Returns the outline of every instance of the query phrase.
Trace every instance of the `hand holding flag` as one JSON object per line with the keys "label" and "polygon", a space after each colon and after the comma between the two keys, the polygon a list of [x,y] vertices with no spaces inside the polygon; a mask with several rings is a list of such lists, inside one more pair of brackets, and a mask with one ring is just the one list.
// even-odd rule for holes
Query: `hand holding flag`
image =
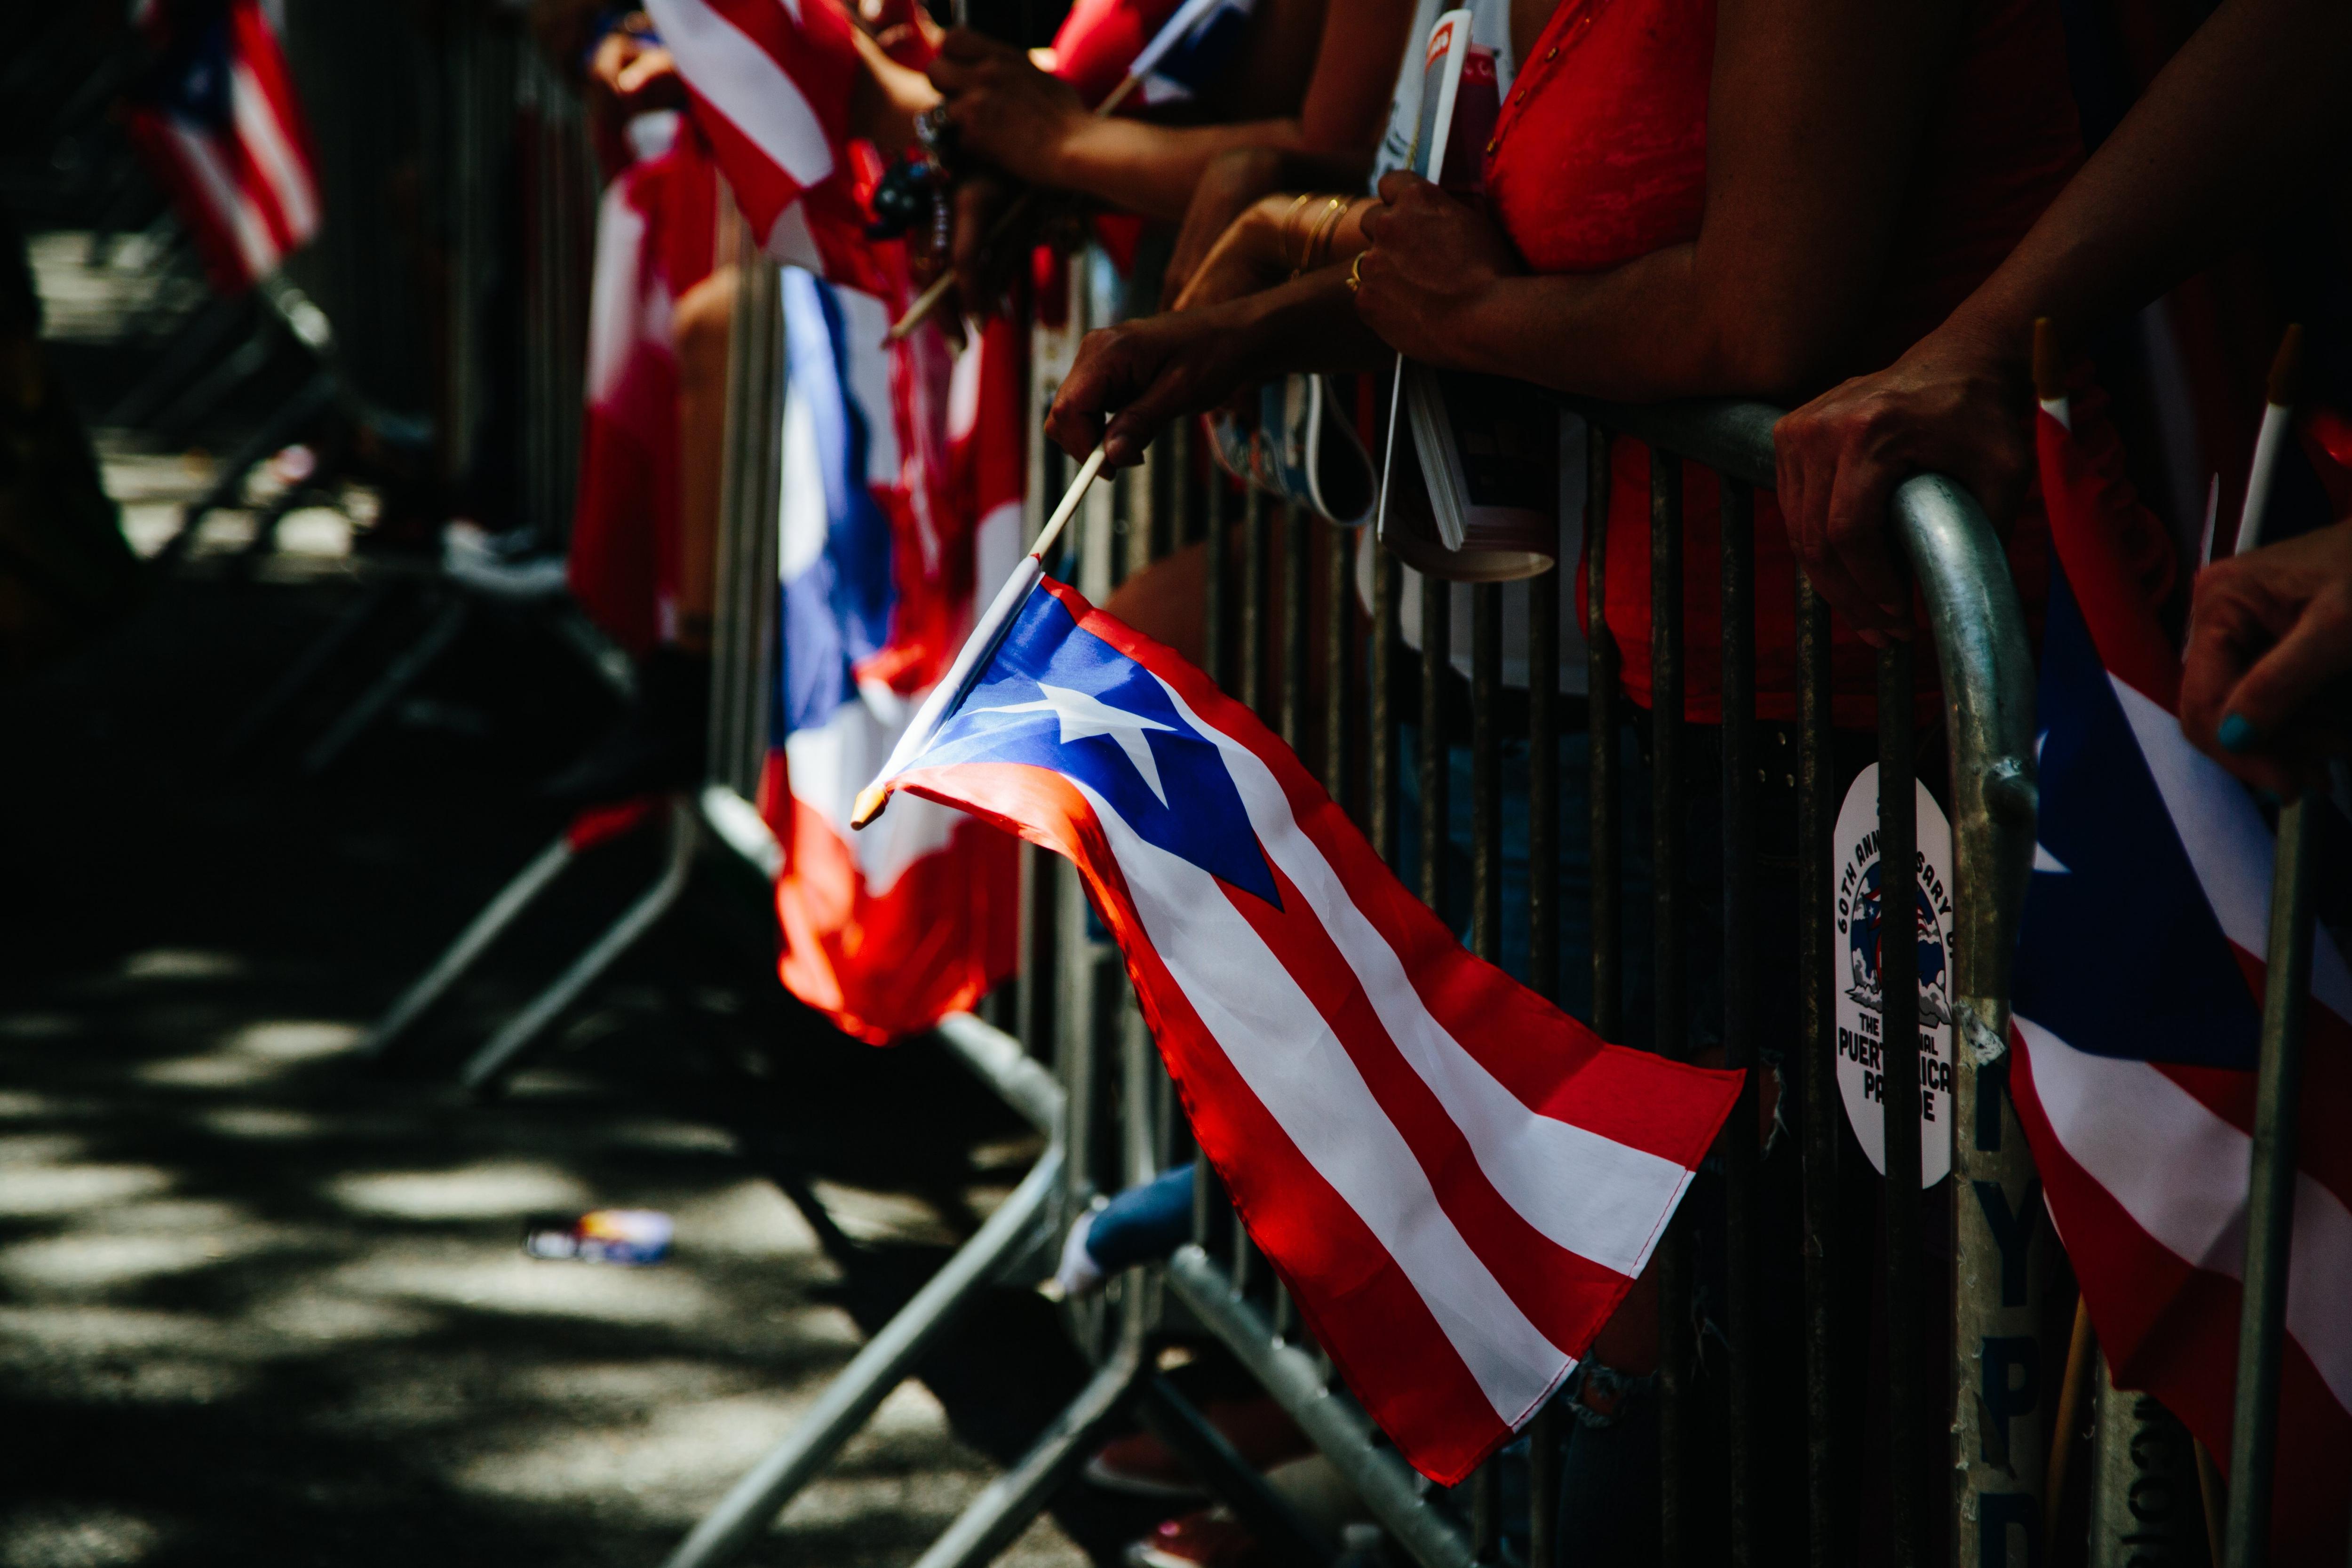
{"label": "hand holding flag", "polygon": [[[1223,67],[1244,31],[1254,0],[1185,0],[1132,58],[1121,80],[1090,110],[1094,118],[1108,118],[1117,112],[1139,90],[1148,105],[1189,100]],[[944,272],[915,300],[890,330],[891,341],[901,340],[934,314],[953,285],[953,272]],[[1009,234],[1031,206],[1034,190],[1014,198],[991,227],[982,244],[992,247]],[[1105,11],[1106,16],[1131,7],[1113,6]]]}

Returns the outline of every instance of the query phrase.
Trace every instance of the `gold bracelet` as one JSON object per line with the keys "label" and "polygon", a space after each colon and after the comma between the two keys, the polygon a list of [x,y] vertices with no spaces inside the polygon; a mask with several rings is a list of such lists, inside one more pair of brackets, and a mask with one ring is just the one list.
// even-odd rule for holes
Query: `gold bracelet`
{"label": "gold bracelet", "polygon": [[1301,270],[1327,262],[1339,227],[1354,205],[1355,198],[1344,195],[1333,195],[1325,213],[1320,215],[1311,233],[1306,265]]}
{"label": "gold bracelet", "polygon": [[1297,195],[1278,226],[1277,232],[1280,249],[1286,256],[1288,248],[1287,242],[1293,223],[1300,210],[1308,203],[1316,199],[1317,193],[1307,192]]}

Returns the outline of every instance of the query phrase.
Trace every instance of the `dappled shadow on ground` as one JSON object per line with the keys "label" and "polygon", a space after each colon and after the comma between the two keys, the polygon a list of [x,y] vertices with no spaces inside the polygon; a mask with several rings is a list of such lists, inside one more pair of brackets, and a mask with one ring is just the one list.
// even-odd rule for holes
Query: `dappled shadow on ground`
{"label": "dappled shadow on ground", "polygon": [[[211,753],[246,703],[359,592],[363,572],[344,560],[238,579],[199,561],[97,645],[0,700],[0,1410],[12,1454],[0,1474],[0,1568],[101,1568],[117,1563],[652,1563],[789,1425],[869,1332],[1021,1175],[1034,1141],[933,1047],[877,1052],[827,1031],[775,991],[759,891],[719,876],[693,910],[625,964],[504,1102],[477,1106],[446,1088],[446,1068],[650,874],[650,847],[624,845],[595,862],[429,1025],[394,1071],[369,1070],[352,1054],[361,1028],[560,824],[527,790],[599,721],[598,697],[488,637],[461,644],[422,694],[484,724],[390,723],[323,783],[297,782],[289,738],[224,766]],[[1073,1389],[1082,1370],[1041,1300],[1013,1290],[992,1298],[782,1521],[751,1561],[845,1568],[908,1561]],[[679,1223],[676,1260],[645,1271],[527,1260],[518,1245],[525,1215],[602,1205],[666,1208]],[[1072,1565],[1149,1521],[1079,1495],[1005,1561]]]}

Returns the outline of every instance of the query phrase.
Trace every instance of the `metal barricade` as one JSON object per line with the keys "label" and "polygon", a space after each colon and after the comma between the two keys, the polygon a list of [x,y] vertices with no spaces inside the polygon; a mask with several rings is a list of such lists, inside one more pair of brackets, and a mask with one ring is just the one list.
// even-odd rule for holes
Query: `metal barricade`
{"label": "metal barricade", "polygon": [[[2032,668],[2022,614],[1995,535],[1968,496],[1933,476],[1903,487],[1892,519],[1929,612],[1941,681],[1954,849],[1953,1001],[1958,1040],[1951,1184],[1921,1192],[1919,1056],[1885,1056],[1887,1180],[1869,1218],[1872,1178],[1839,1131],[1830,851],[1837,782],[1826,605],[1798,584],[1796,722],[1768,736],[1757,715],[1752,487],[1772,482],[1771,409],[1738,404],[1640,408],[1570,402],[1590,423],[1587,581],[1592,626],[1604,626],[1610,442],[1629,440],[1716,470],[1724,497],[1722,725],[1684,721],[1683,463],[1656,463],[1651,501],[1652,648],[1653,708],[1641,714],[1619,692],[1622,651],[1604,634],[1591,638],[1586,726],[1592,894],[1588,954],[1565,953],[1558,883],[1564,702],[1552,681],[1561,634],[1555,579],[1530,585],[1527,699],[1506,692],[1500,585],[1420,594],[1418,655],[1405,646],[1402,571],[1376,556],[1367,612],[1348,573],[1353,537],[1262,497],[1197,481],[1183,431],[1161,438],[1140,476],[1097,493],[1077,549],[1076,584],[1094,599],[1166,542],[1207,542],[1204,625],[1211,672],[1296,747],[1426,901],[1448,908],[1449,719],[1468,699],[1469,945],[1489,960],[1523,959],[1532,985],[1558,997],[1570,959],[1591,964],[1591,1019],[1602,1033],[1687,1058],[1705,1023],[1751,1086],[1719,1147],[1724,1214],[1701,1244],[1686,1212],[1659,1251],[1663,1531],[1667,1563],[1788,1561],[1853,1562],[1867,1529],[1872,1557],[1894,1563],[2029,1562],[2040,1552],[2043,1371],[2038,1310],[2045,1246],[2032,1163],[2005,1089],[2009,956],[2032,843]],[[1168,1303],[1219,1341],[1294,1417],[1405,1552],[1425,1565],[1496,1562],[1505,1528],[1493,1466],[1448,1499],[1413,1475],[1348,1397],[1244,1236],[1221,1258],[1207,1247],[1216,1184],[1202,1168],[1196,1237],[1164,1270]],[[1047,1014],[1068,1097],[1071,1193],[1148,1176],[1170,1152],[1157,1068],[1138,1060],[1119,972],[1087,932],[1073,876],[1053,865],[1027,955],[1060,986],[1057,1005],[1024,1009],[1034,1051]],[[1897,646],[1879,660],[1880,864],[1915,860],[1912,649]],[[1776,1158],[1801,1163],[1801,1226],[1768,1225],[1759,1177],[1758,1083],[1780,1069],[1802,1139]],[[1503,749],[1527,746],[1527,951],[1505,953]],[[1759,997],[1759,924],[1796,921],[1801,981],[1793,1035],[1769,1039]],[[1559,1521],[1550,1516],[1565,1416],[1547,1412],[1529,1427],[1529,1562],[1555,1562]],[[1651,882],[1648,1006],[1628,1005],[1628,851],[1646,851]],[[1691,799],[1703,782],[1719,793],[1720,916],[1702,922]],[[1719,993],[1702,1019],[1692,964],[1704,925],[1720,922]],[[1797,846],[1781,877],[1790,907],[1766,909],[1766,829]],[[1887,987],[1884,1038],[1918,1034],[1918,996]],[[1937,1356],[1943,1310],[1928,1294],[1949,1235],[1951,1355]],[[1864,1442],[1885,1454],[1883,1516],[1864,1517]],[[1800,1397],[1768,1407],[1770,1364],[1804,1363]],[[1802,1346],[1769,1341],[1777,1289],[1803,1329]],[[1767,765],[1786,780],[1786,821],[1760,821]],[[1467,682],[1454,674],[1457,599],[1467,599]],[[1031,499],[1056,493],[1057,462],[1038,451]],[[1781,1489],[1775,1453],[1802,1455],[1800,1484]],[[1050,342],[1037,356],[1040,398],[1050,396],[1056,363]],[[1628,844],[1629,807],[1646,804],[1648,842]],[[1106,1366],[1123,1365],[1125,1331],[1100,1342]],[[1629,773],[1647,756],[1645,798],[1629,799]],[[1874,1365],[1864,1350],[1874,1317],[1885,1348]],[[1145,497],[1177,511],[1167,522],[1138,512]],[[1409,816],[1419,853],[1402,856]],[[1418,700],[1400,679],[1418,664]]]}
{"label": "metal barricade", "polygon": [[[1202,606],[1209,670],[1295,746],[1426,900],[1447,908],[1452,717],[1467,691],[1470,945],[1558,997],[1570,961],[1590,962],[1591,1022],[1685,1058],[1708,1024],[1730,1065],[1778,1079],[1803,1130],[1773,1169],[1801,1163],[1801,1226],[1768,1222],[1753,1086],[1720,1145],[1724,1214],[1702,1244],[1686,1212],[1659,1251],[1663,1527],[1668,1563],[1786,1561],[1853,1562],[1866,1527],[1874,1556],[1893,1563],[2030,1562],[2042,1534],[2039,1287],[2044,1247],[2032,1164],[2006,1094],[2007,963],[2032,840],[2032,672],[2021,612],[1996,539],[1972,501],[1941,479],[1916,479],[1898,492],[1893,522],[1928,607],[1941,682],[1954,847],[1955,1131],[1950,1185],[1920,1191],[1917,1056],[1885,1056],[1888,1180],[1875,1205],[1839,1131],[1830,856],[1836,772],[1826,606],[1799,584],[1794,725],[1768,737],[1757,720],[1752,487],[1771,483],[1770,409],[1747,404],[1640,408],[1576,403],[1590,424],[1587,584],[1594,626],[1603,625],[1610,441],[1633,440],[1716,470],[1724,492],[1722,725],[1684,721],[1683,464],[1658,462],[1651,498],[1653,617],[1653,709],[1639,715],[1619,692],[1623,649],[1591,637],[1585,718],[1592,889],[1588,953],[1569,952],[1556,879],[1530,876],[1524,953],[1505,952],[1504,748],[1526,746],[1529,867],[1548,874],[1560,854],[1566,705],[1552,679],[1562,634],[1556,578],[1528,590],[1528,690],[1522,703],[1505,689],[1502,586],[1467,589],[1467,688],[1454,674],[1455,592],[1421,594],[1418,656],[1405,646],[1402,569],[1378,555],[1366,611],[1349,574],[1352,535],[1205,476],[1182,429],[1156,442],[1143,468],[1092,493],[1059,571],[1095,601],[1171,547],[1207,552]],[[1079,1398],[922,1558],[922,1568],[982,1562],[1017,1534],[1110,1420],[1132,1405],[1203,1469],[1218,1497],[1298,1562],[1330,1561],[1333,1546],[1253,1475],[1153,1369],[1150,1350],[1175,1324],[1213,1337],[1289,1413],[1405,1553],[1427,1565],[1500,1562],[1502,1493],[1493,1465],[1449,1498],[1414,1476],[1348,1394],[1240,1228],[1228,1257],[1210,1252],[1214,1177],[1197,1171],[1196,1236],[1158,1276],[1133,1273],[1069,1320],[1099,1371]],[[715,1563],[743,1548],[900,1374],[934,1315],[1032,1254],[1009,1231],[1050,1217],[1056,1234],[1100,1194],[1152,1177],[1189,1147],[1115,952],[1090,927],[1073,869],[1030,853],[1015,1041],[967,1019],[942,1032],[992,1040],[1008,1061],[1055,1063],[1059,1213],[1022,1205],[968,1249],[847,1372],[821,1409],[670,1558],[670,1568]],[[1914,858],[1911,649],[1897,647],[1880,660],[1880,863]],[[1703,926],[1690,805],[1705,759],[1719,793],[1721,984],[1703,1019],[1691,962]],[[1047,404],[1085,324],[1115,308],[1115,278],[1093,257],[1074,262],[1068,324],[1035,337],[1033,416]],[[1528,1562],[1554,1563],[1560,1522],[1550,1515],[1567,1416],[1546,1412],[1528,1429]],[[1793,1034],[1769,1038],[1759,999],[1759,925],[1795,920],[1800,981]],[[1627,994],[1630,848],[1650,863],[1648,1005]],[[1792,840],[1790,909],[1767,909],[1762,835]],[[1950,1236],[1952,1352],[1939,1365],[1931,1254]],[[1029,524],[1061,487],[1063,461],[1033,430]],[[1884,1517],[1864,1518],[1864,1435],[1885,1457]],[[1917,997],[1888,987],[1885,1038],[1918,1031]],[[1801,1395],[1768,1408],[1772,1364],[1802,1355]],[[1786,820],[1766,824],[1759,784],[1767,765],[1785,777]],[[1793,1309],[1802,1348],[1766,1336]],[[1885,1342],[1877,1365],[1861,1350],[1874,1315]],[[1801,1454],[1801,1485],[1780,1487],[1785,1453]],[[1628,780],[1646,752],[1648,786],[1637,799]],[[1646,804],[1648,843],[1626,838]]]}

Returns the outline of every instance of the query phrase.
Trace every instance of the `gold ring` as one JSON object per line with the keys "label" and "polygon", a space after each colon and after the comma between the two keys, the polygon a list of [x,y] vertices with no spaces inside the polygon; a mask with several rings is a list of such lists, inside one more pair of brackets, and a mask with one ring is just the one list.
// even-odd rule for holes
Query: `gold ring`
{"label": "gold ring", "polygon": [[1351,294],[1357,293],[1361,287],[1360,268],[1366,252],[1360,251],[1356,256],[1346,277],[1346,283]]}

